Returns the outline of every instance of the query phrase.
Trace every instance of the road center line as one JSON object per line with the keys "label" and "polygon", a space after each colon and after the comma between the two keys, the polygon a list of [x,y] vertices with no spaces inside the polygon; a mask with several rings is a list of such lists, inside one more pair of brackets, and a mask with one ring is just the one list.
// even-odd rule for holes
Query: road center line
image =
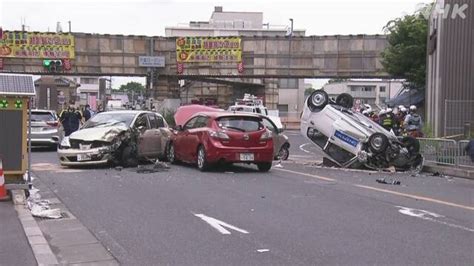
{"label": "road center line", "polygon": [[409,198],[413,199],[426,201],[440,204],[464,209],[474,211],[474,207],[455,203],[440,200],[428,197],[420,196],[404,193],[373,187],[369,186],[353,184],[354,186],[358,187],[372,190],[386,193],[395,195]]}
{"label": "road center line", "polygon": [[299,172],[285,169],[277,169],[273,169],[276,170],[310,177],[322,180],[329,181],[337,182],[343,184],[351,185],[357,187],[385,193],[408,198],[430,202],[444,205],[464,209],[474,211],[474,207],[450,202],[436,199],[428,197],[410,194],[384,189],[368,186],[350,183],[348,182],[342,182],[335,179],[304,173]]}
{"label": "road center line", "polygon": [[330,178],[320,176],[316,175],[308,174],[295,171],[284,169],[275,169],[277,168],[273,169],[276,170],[291,173],[297,174],[314,178],[326,181],[337,182],[337,180]]}

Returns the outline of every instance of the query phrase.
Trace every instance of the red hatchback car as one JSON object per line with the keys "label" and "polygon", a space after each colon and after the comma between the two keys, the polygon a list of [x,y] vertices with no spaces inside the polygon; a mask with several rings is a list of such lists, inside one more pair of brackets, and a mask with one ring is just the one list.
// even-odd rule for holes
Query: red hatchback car
{"label": "red hatchback car", "polygon": [[190,163],[196,163],[199,169],[203,171],[207,170],[211,164],[222,162],[227,163],[252,163],[256,164],[260,172],[266,172],[270,170],[272,166],[273,156],[273,147],[272,132],[266,129],[261,118],[258,115],[226,112],[202,112],[194,115],[186,122],[181,126],[179,126],[172,137],[168,146],[167,155],[169,162],[173,163],[178,161],[182,161]]}

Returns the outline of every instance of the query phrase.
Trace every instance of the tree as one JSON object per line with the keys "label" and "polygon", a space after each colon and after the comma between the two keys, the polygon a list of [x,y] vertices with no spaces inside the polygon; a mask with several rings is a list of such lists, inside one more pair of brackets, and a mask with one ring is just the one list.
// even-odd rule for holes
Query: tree
{"label": "tree", "polygon": [[382,52],[382,64],[387,72],[391,75],[405,79],[414,85],[419,88],[424,88],[426,81],[426,66],[427,46],[428,24],[428,20],[425,15],[427,8],[432,7],[428,5],[419,10],[413,14],[398,18],[389,22],[384,28],[385,31],[388,35],[388,47]]}
{"label": "tree", "polygon": [[141,92],[145,90],[145,87],[141,84],[140,83],[131,81],[126,84],[121,85],[119,89],[119,91],[128,92]]}

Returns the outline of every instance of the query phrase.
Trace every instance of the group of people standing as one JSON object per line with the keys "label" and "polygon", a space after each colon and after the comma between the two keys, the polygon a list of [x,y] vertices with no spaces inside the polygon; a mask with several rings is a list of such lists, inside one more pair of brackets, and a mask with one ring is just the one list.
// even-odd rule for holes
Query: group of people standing
{"label": "group of people standing", "polygon": [[68,136],[79,129],[81,125],[89,120],[94,114],[91,110],[89,105],[86,105],[83,110],[81,110],[75,107],[75,102],[71,101],[66,109],[62,110],[59,116],[59,121],[64,130],[64,136]]}
{"label": "group of people standing", "polygon": [[365,109],[361,112],[363,114],[379,124],[387,130],[392,131],[398,136],[405,135],[410,135],[414,137],[423,137],[422,129],[423,123],[421,116],[417,112],[417,108],[415,105],[411,105],[408,109],[402,105],[398,106],[397,111],[398,112],[394,112],[392,108],[383,109],[378,113],[373,110],[370,105],[365,104]]}

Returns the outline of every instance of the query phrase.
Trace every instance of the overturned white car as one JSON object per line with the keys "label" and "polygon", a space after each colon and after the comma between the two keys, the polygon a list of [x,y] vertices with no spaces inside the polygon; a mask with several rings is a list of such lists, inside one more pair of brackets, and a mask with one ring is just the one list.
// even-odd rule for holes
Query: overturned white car
{"label": "overturned white car", "polygon": [[313,143],[320,147],[334,163],[341,167],[348,168],[360,168],[381,169],[393,167],[398,170],[421,170],[423,159],[419,152],[419,142],[415,138],[409,137],[399,139],[393,134],[363,115],[352,111],[353,99],[351,95],[345,93],[338,95],[335,101],[330,100],[327,93],[322,90],[315,90],[306,101],[304,110],[301,119],[301,133]]}

